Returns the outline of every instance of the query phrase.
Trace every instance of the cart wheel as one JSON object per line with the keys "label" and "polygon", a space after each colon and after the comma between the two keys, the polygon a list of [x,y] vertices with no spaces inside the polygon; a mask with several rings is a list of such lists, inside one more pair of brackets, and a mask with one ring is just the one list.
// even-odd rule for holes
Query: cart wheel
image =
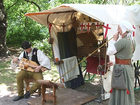
{"label": "cart wheel", "polygon": [[93,80],[96,75],[97,74],[89,73],[86,71],[84,75],[84,80],[88,82],[89,81]]}
{"label": "cart wheel", "polygon": [[80,65],[84,79],[84,81],[90,82],[89,81],[93,80],[96,75],[96,74],[91,73],[87,72],[86,65],[87,65],[87,61],[83,61]]}
{"label": "cart wheel", "polygon": [[136,63],[135,61],[134,64],[133,63],[135,70],[135,85],[134,90],[136,90],[140,89],[140,79],[139,78],[140,74],[140,70],[139,59]]}

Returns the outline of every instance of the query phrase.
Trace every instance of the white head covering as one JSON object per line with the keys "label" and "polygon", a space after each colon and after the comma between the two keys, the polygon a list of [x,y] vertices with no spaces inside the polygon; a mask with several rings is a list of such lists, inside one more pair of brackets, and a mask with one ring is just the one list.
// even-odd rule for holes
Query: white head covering
{"label": "white head covering", "polygon": [[132,24],[125,20],[121,22],[120,21],[120,26],[122,30],[122,33],[125,33],[126,31],[131,32],[135,31],[134,30],[133,26],[131,25]]}
{"label": "white head covering", "polygon": [[126,35],[129,37],[132,39],[133,39],[132,32],[135,31],[131,23],[125,20],[124,19],[121,23],[120,21],[120,26],[122,30],[122,33],[125,33],[126,31],[130,32]]}

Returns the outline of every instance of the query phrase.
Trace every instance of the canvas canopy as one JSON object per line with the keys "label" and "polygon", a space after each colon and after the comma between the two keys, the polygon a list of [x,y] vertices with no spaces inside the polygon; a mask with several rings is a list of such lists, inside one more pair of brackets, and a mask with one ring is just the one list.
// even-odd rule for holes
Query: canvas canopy
{"label": "canvas canopy", "polygon": [[[65,28],[65,31],[71,27],[71,21],[70,21],[73,15],[72,14],[77,11],[91,18],[100,22],[103,22],[105,25],[104,30],[104,34],[108,36],[108,38],[111,38],[114,34],[116,31],[117,27],[120,22],[121,21],[126,20],[130,22],[133,26],[135,30],[135,32],[133,32],[134,37],[136,41],[136,49],[134,53],[133,59],[135,60],[139,60],[140,58],[139,52],[140,46],[140,6],[138,5],[130,6],[112,5],[104,5],[86,4],[64,4],[49,10],[45,10],[40,12],[34,13],[30,13],[24,14],[27,16],[41,24],[42,24],[50,28],[49,23],[57,24],[56,26],[52,26],[53,31],[51,31],[51,35],[55,35],[56,33],[55,31],[57,30],[62,31],[62,30],[64,31],[63,27],[58,27],[64,23],[67,23],[67,28]],[[56,41],[53,45],[55,56],[59,58],[59,49],[57,48],[58,42]],[[53,36],[55,40],[56,40],[56,36]],[[55,14],[51,17],[50,19],[51,14]],[[49,22],[48,20],[49,17]]]}
{"label": "canvas canopy", "polygon": [[140,20],[139,19],[140,15],[139,10],[140,12],[140,7],[139,5],[131,6],[112,5],[103,5],[87,4],[64,4],[62,5],[57,7],[49,10],[41,11],[43,12],[33,13],[27,13],[26,16],[30,16],[29,17],[44,25],[47,25],[46,20],[46,19],[48,15],[48,14],[52,14],[57,13],[69,11],[79,11],[84,14],[88,16],[98,20],[105,23],[112,24],[120,24],[118,23],[122,20],[127,20],[132,23],[131,24],[135,25],[139,25],[140,24]]}

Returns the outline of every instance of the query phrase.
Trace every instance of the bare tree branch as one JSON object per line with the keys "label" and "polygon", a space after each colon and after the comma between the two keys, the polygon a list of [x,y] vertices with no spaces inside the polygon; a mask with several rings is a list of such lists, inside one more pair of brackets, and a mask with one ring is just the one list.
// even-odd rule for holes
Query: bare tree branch
{"label": "bare tree branch", "polygon": [[35,5],[36,6],[37,6],[39,11],[41,11],[41,10],[40,6],[36,3],[32,1],[28,0],[25,0],[25,1]]}
{"label": "bare tree branch", "polygon": [[15,3],[18,3],[18,0],[17,1],[7,8],[6,11],[7,11],[12,7],[17,4]]}

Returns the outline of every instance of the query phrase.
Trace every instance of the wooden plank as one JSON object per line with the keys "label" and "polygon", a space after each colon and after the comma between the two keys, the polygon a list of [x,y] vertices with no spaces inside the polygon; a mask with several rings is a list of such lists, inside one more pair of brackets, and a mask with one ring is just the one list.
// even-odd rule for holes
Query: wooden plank
{"label": "wooden plank", "polygon": [[[95,97],[82,92],[80,92],[76,90],[65,88],[59,88],[61,89],[57,89],[56,94],[57,98],[56,101],[57,99],[56,105],[81,105],[90,101],[94,99],[95,99]],[[31,105],[41,105],[41,97],[37,97],[37,98],[32,99],[28,101],[28,104]],[[53,103],[49,101],[48,101],[43,105],[53,105]]]}

